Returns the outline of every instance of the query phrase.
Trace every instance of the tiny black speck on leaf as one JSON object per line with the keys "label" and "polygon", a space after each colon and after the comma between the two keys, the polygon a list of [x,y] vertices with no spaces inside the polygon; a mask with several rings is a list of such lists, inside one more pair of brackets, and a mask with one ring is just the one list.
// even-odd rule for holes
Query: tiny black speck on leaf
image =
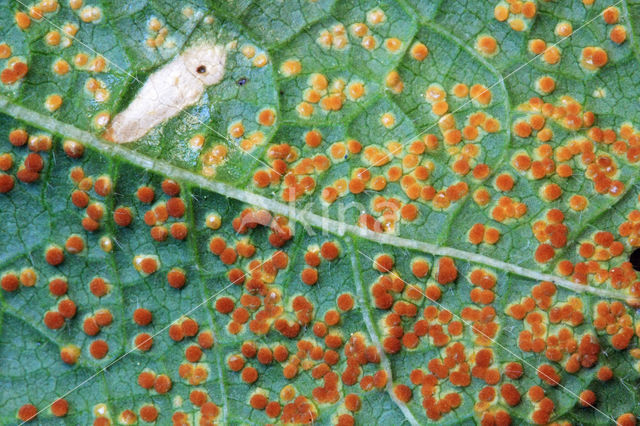
{"label": "tiny black speck on leaf", "polygon": [[631,253],[629,257],[629,261],[632,265],[633,269],[637,271],[640,271],[640,248],[637,248]]}
{"label": "tiny black speck on leaf", "polygon": [[244,78],[240,78],[237,82],[238,85],[242,86],[246,84],[247,80],[247,79],[243,77]]}
{"label": "tiny black speck on leaf", "polygon": [[196,70],[197,72],[201,74],[206,72],[206,66],[202,65],[200,65]]}

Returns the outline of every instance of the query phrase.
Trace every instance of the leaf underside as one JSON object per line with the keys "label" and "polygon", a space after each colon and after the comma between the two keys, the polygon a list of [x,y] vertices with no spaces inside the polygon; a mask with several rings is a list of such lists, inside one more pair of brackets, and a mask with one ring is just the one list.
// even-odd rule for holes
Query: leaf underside
{"label": "leaf underside", "polygon": [[[635,424],[638,409],[640,283],[629,257],[640,244],[640,188],[636,182],[640,157],[640,52],[636,37],[639,1],[609,1],[337,0],[203,1],[44,0],[39,3],[0,1],[0,423],[89,424],[258,424],[273,423],[364,424]],[[129,105],[147,79],[189,46],[205,42],[226,46],[224,80],[206,88],[201,98],[133,143],[118,145],[101,138],[111,119]]]}

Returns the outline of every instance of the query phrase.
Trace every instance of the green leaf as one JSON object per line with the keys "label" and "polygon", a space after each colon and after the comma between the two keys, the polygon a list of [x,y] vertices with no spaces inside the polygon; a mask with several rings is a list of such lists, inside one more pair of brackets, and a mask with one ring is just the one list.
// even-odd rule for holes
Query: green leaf
{"label": "green leaf", "polygon": [[[639,240],[640,87],[637,29],[640,7],[636,1],[503,2],[398,0],[228,1],[45,1],[29,4],[3,1],[0,12],[0,424],[66,424],[264,424],[268,423],[371,424],[634,424],[638,414],[640,281],[633,267]],[[130,144],[111,142],[116,117],[132,117],[130,105],[144,105],[133,121],[148,131]],[[224,51],[222,79],[212,84],[206,80],[217,68],[205,55]],[[157,113],[166,118],[157,126],[147,125]],[[207,50],[195,59],[189,54],[197,47]]]}

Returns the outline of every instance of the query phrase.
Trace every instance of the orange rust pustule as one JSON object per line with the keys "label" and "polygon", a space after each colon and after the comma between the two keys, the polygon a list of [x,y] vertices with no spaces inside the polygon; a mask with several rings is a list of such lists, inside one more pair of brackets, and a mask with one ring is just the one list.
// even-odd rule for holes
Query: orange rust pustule
{"label": "orange rust pustule", "polygon": [[447,257],[443,257],[439,259],[438,265],[438,269],[437,280],[439,284],[447,284],[452,282],[457,279],[458,271],[452,258]]}

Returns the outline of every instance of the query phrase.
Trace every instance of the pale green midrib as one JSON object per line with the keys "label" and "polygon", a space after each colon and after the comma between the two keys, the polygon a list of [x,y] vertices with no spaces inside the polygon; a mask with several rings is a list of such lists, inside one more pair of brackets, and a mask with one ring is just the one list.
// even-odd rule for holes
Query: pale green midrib
{"label": "pale green midrib", "polygon": [[10,102],[5,96],[0,95],[0,111],[17,118],[32,125],[83,143],[107,155],[123,159],[147,170],[177,179],[240,201],[269,210],[274,213],[288,217],[302,224],[320,228],[342,237],[347,233],[362,238],[379,243],[423,252],[438,256],[447,256],[488,266],[537,281],[550,281],[557,285],[578,293],[588,293],[607,298],[621,299],[636,302],[640,300],[624,294],[594,287],[577,284],[557,276],[532,270],[475,253],[453,248],[399,237],[392,235],[377,233],[352,225],[344,223],[303,210],[299,210],[293,205],[289,206],[266,197],[236,188],[224,183],[210,180],[200,175],[177,167],[170,164],[124,148],[120,145],[109,143],[88,132]]}
{"label": "pale green midrib", "polygon": [[[119,312],[122,318],[125,318],[125,304],[124,297],[125,285],[121,278],[115,257],[115,255],[112,250],[111,252],[106,252],[106,258],[112,270],[113,281],[117,284],[117,291],[115,296],[119,301],[119,306],[115,307]],[[116,359],[124,354],[128,351],[128,343],[129,339],[125,323],[126,322],[122,321],[118,325],[121,337],[120,340],[121,348],[113,355],[112,359]],[[118,233],[115,227],[115,223],[111,221],[107,221],[106,225],[106,229],[110,235],[114,236],[114,240],[117,241]],[[115,207],[115,197],[114,193],[110,193],[103,202],[113,211]],[[109,170],[116,178],[119,173],[118,165],[110,158]],[[106,373],[104,370],[101,374],[106,382]],[[133,339],[133,335],[130,337]]]}
{"label": "pale green midrib", "polygon": [[[227,402],[228,398],[226,375],[222,366],[222,358],[223,354],[219,347],[221,336],[220,328],[212,309],[211,299],[215,296],[215,292],[211,294],[207,291],[206,280],[204,276],[202,264],[197,247],[197,243],[195,238],[189,238],[189,247],[193,254],[193,259],[198,271],[198,279],[199,289],[202,300],[206,301],[204,308],[213,329],[214,339],[214,349],[213,353],[215,358],[211,363],[215,363],[220,381],[219,386],[220,388],[221,400],[226,402],[221,404],[222,414],[221,424],[227,424],[229,417],[229,411]],[[195,220],[196,214],[193,203],[193,192],[189,189],[187,198],[187,211],[188,229],[198,232]]]}
{"label": "pale green midrib", "polygon": [[368,308],[369,305],[366,303],[364,286],[360,278],[360,266],[356,254],[357,250],[354,243],[351,238],[347,237],[345,239],[350,249],[351,265],[353,272],[354,285],[356,289],[359,305],[361,306],[362,318],[371,340],[376,347],[380,355],[380,359],[383,369],[387,372],[388,378],[386,389],[391,399],[405,416],[406,420],[414,426],[419,424],[405,403],[399,400],[395,395],[392,388],[393,380],[393,374],[390,362],[386,356],[385,352],[377,333]]}

